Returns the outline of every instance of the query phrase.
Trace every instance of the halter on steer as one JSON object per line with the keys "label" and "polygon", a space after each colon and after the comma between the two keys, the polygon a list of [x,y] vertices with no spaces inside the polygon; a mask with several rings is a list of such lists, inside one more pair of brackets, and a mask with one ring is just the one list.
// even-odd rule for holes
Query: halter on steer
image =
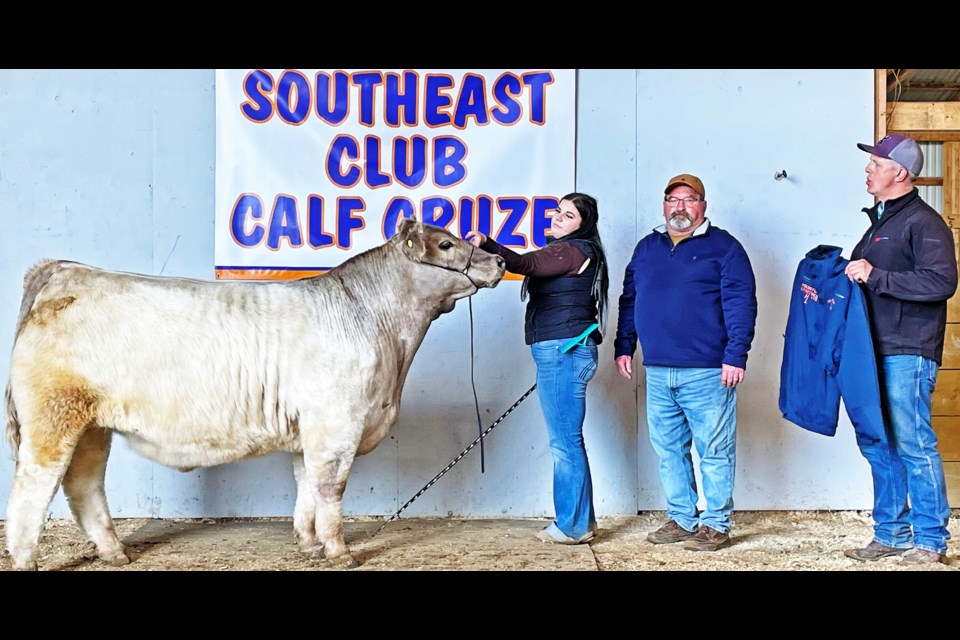
{"label": "halter on steer", "polygon": [[480,288],[472,279],[467,272],[472,264],[472,260],[475,250],[475,246],[471,244],[471,251],[465,266],[461,269],[450,267],[443,265],[426,262],[422,262],[422,264],[460,273],[468,279],[475,288],[476,292]]}

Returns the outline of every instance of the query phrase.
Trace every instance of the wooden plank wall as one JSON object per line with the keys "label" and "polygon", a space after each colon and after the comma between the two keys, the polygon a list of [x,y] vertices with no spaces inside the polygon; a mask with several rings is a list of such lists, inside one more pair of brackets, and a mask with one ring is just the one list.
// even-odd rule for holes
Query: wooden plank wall
{"label": "wooden plank wall", "polygon": [[[932,423],[938,438],[938,445],[947,479],[948,500],[952,508],[960,508],[960,295],[956,295],[948,301],[947,322],[942,365],[933,397]],[[943,142],[944,216],[953,231],[958,260],[960,264],[960,175],[960,142]]]}

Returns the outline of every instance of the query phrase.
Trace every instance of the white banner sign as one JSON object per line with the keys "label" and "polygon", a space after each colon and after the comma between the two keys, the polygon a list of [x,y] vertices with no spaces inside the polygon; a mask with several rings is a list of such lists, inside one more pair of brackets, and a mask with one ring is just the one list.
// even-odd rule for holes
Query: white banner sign
{"label": "white banner sign", "polygon": [[414,216],[463,236],[473,228],[518,251],[544,245],[550,210],[575,186],[575,70],[327,70],[221,69],[216,72],[216,212],[215,269],[217,278],[265,279],[303,277],[322,273],[354,255],[383,243],[393,235],[399,218]]}

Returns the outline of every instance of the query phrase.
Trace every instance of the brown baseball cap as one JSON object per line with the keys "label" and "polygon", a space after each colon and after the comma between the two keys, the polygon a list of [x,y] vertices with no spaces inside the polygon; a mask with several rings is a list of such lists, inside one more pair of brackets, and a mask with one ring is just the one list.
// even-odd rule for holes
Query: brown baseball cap
{"label": "brown baseball cap", "polygon": [[675,187],[682,184],[690,187],[696,191],[702,198],[705,198],[705,189],[701,180],[695,176],[688,174],[680,174],[670,179],[668,182],[664,193],[667,194]]}

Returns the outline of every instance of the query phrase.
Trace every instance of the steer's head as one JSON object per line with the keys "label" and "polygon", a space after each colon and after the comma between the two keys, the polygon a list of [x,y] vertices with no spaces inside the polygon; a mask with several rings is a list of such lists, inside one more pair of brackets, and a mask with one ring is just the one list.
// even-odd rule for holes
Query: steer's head
{"label": "steer's head", "polygon": [[421,223],[413,219],[405,219],[399,224],[397,233],[391,240],[408,259],[420,266],[416,271],[416,278],[420,284],[445,294],[450,308],[443,308],[442,312],[449,311],[457,299],[471,295],[483,287],[495,287],[505,274],[505,263],[501,257],[478,249],[465,240],[458,238],[444,228]]}

